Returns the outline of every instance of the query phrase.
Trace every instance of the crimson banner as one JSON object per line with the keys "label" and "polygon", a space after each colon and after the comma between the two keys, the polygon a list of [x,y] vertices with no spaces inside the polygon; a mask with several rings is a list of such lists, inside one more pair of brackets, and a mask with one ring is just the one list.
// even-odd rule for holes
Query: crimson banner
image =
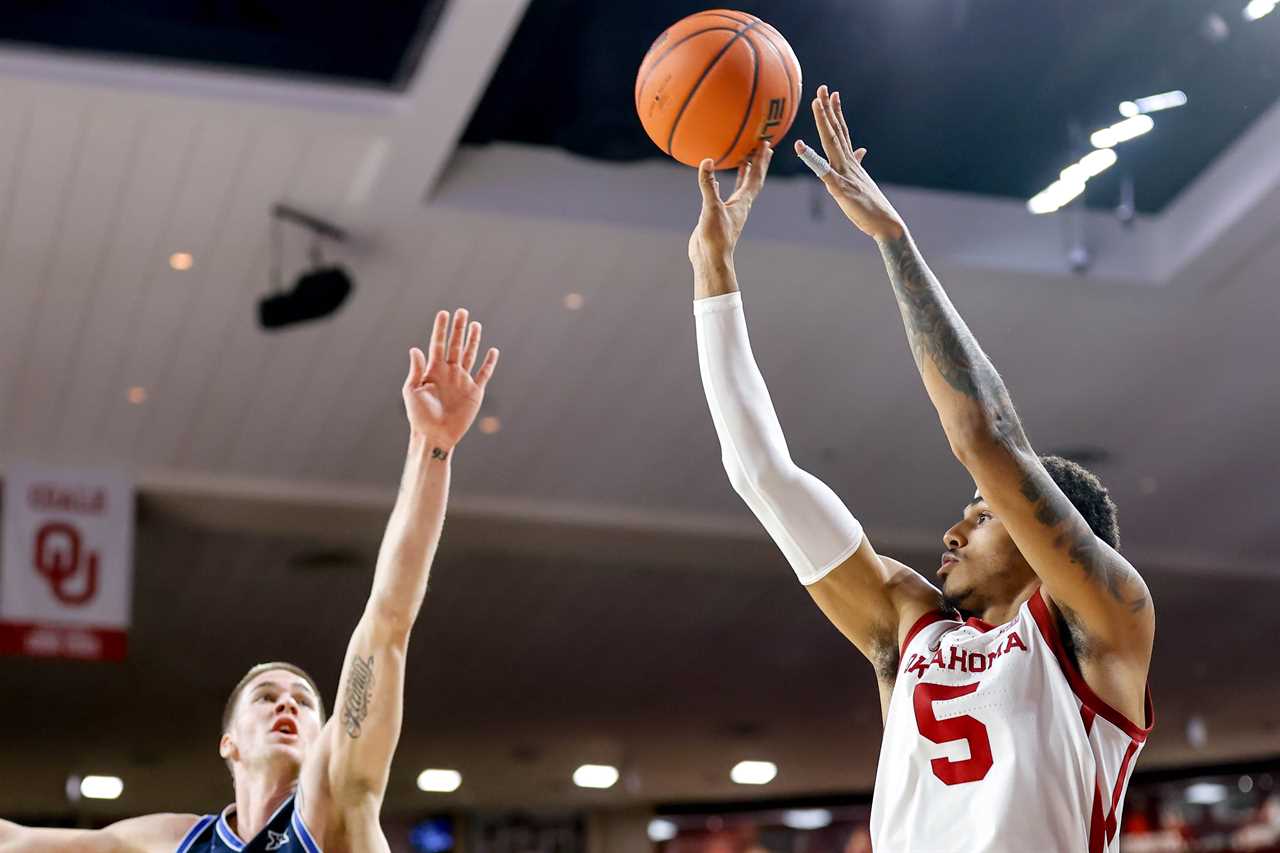
{"label": "crimson banner", "polygon": [[125,655],[132,589],[133,486],[122,473],[110,470],[58,469],[18,464],[6,468],[4,479],[3,525],[3,561],[0,565],[0,654],[121,661]]}

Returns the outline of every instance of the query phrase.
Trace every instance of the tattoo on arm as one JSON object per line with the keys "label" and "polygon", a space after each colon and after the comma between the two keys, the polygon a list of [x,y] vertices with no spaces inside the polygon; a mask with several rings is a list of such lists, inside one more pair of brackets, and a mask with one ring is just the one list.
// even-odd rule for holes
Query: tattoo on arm
{"label": "tattoo on arm", "polygon": [[352,658],[346,693],[344,698],[341,719],[348,736],[354,739],[359,737],[362,731],[362,724],[368,715],[374,683],[373,664],[373,656],[362,658],[358,655]]}
{"label": "tattoo on arm", "polygon": [[[948,299],[937,278],[930,271],[908,234],[880,244],[917,366],[923,375],[926,355],[949,386],[979,406],[1001,442],[1012,451],[1028,452],[1032,451],[1002,379]],[[1060,532],[1054,542],[1086,575],[1101,582],[1116,601],[1138,614],[1149,603],[1146,591],[1129,583],[1131,570],[1110,557],[1087,524],[1078,518],[1074,525]],[[1026,472],[1021,488],[1023,497],[1036,506],[1036,519],[1047,527],[1056,527],[1073,516],[1071,502],[1051,483],[1041,482],[1049,476],[1038,469]]]}
{"label": "tattoo on arm", "polygon": [[[1134,614],[1141,612],[1150,602],[1145,590],[1139,587],[1136,591],[1131,583],[1131,569],[1111,558],[1093,532],[1082,519],[1078,519],[1060,532],[1054,540],[1055,546],[1066,551],[1070,561],[1078,565],[1089,578],[1100,582],[1115,600],[1124,605]],[[1051,483],[1045,484],[1048,475],[1038,470],[1031,470],[1024,474],[1020,489],[1023,497],[1035,507],[1035,518],[1042,525],[1053,529],[1072,517],[1073,508],[1069,500]]]}
{"label": "tattoo on arm", "polygon": [[448,451],[438,447],[432,449],[431,455],[432,459],[442,461],[447,460],[449,455]]}
{"label": "tattoo on arm", "polygon": [[983,407],[996,432],[1010,446],[1022,448],[1029,447],[1004,383],[926,264],[909,236],[904,234],[900,239],[881,242],[881,250],[907,332],[913,356],[920,371],[924,372],[924,357],[928,357],[944,380],[954,389]]}

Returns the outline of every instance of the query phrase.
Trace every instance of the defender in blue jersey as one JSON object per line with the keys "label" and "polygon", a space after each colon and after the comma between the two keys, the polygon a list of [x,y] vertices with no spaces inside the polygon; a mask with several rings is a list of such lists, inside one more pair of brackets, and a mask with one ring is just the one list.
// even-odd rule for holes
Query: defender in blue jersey
{"label": "defender in blue jersey", "polygon": [[499,352],[491,348],[473,378],[482,328],[462,309],[437,314],[428,355],[413,347],[403,395],[410,427],[408,456],[399,493],[378,557],[371,595],[349,644],[334,716],[328,720],[315,682],[298,667],[283,662],[253,667],[233,690],[225,710],[219,751],[232,773],[236,800],[216,815],[157,814],[127,820],[93,831],[31,828],[0,820],[0,853],[339,853],[390,850],[379,824],[380,809],[401,724],[405,656],[411,628],[418,614],[443,525],[454,448],[472,425],[497,362]]}

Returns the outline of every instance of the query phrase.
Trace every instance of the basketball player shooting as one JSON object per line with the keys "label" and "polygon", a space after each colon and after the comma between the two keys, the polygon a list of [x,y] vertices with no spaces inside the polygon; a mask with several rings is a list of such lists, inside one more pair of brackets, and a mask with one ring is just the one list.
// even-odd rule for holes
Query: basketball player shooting
{"label": "basketball player shooting", "polygon": [[701,376],[731,483],[774,539],[821,610],[874,666],[885,727],[872,807],[873,848],[879,853],[966,851],[1116,851],[1124,789],[1153,721],[1147,678],[1154,636],[1154,608],[1143,579],[1119,553],[1115,507],[1098,479],[1075,463],[1034,453],[1002,380],[924,261],[904,222],[862,166],[865,149],[853,147],[839,99],[823,86],[812,103],[825,158],[799,141],[795,151],[815,171],[848,219],[880,247],[919,372],[954,454],[978,486],[958,521],[942,535],[941,592],[912,568],[876,553],[858,521],[828,487],[792,461],[769,394],[751,352],[732,254],[774,153],[765,142],[740,169],[735,192],[723,202],[710,159],[700,165],[701,216],[688,245],[695,276],[695,321]]}
{"label": "basketball player shooting", "polygon": [[461,310],[436,315],[428,356],[412,348],[408,376],[402,390],[410,429],[409,447],[400,490],[379,552],[371,594],[349,645],[339,684],[339,707],[326,723],[321,697],[312,678],[287,662],[262,664],[252,668],[232,692],[225,711],[219,750],[233,777],[235,801],[218,815],[157,814],[125,820],[97,831],[29,828],[0,820],[0,853],[308,853],[348,851],[390,851],[378,819],[401,724],[405,660],[410,634],[425,593],[429,570],[442,533],[454,448],[473,424],[499,355],[491,348],[473,378],[482,329]]}

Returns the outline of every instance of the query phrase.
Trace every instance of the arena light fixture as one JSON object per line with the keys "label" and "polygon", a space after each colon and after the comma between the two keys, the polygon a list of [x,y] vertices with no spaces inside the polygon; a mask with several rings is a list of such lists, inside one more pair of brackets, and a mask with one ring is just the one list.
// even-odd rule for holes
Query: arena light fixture
{"label": "arena light fixture", "polygon": [[1186,94],[1180,90],[1171,91],[1129,101],[1122,102],[1119,106],[1120,113],[1128,119],[1140,115],[1184,106],[1188,100]]}
{"label": "arena light fixture", "polygon": [[1086,185],[1084,181],[1065,180],[1061,178],[1052,183],[1044,190],[1028,201],[1027,205],[1030,212],[1039,215],[1055,212],[1068,204],[1084,192]]}
{"label": "arena light fixture", "polygon": [[678,827],[671,821],[659,818],[655,818],[649,822],[647,829],[648,838],[654,843],[660,843],[674,839],[678,833]]}
{"label": "arena light fixture", "polygon": [[1101,173],[1115,164],[1119,158],[1113,149],[1098,149],[1086,155],[1078,162],[1069,166],[1060,173],[1060,180],[1068,184],[1082,184]]}
{"label": "arena light fixture", "polygon": [[734,783],[742,785],[765,785],[773,781],[777,774],[777,766],[771,762],[765,761],[758,761],[746,760],[738,763],[731,770],[730,778]]}
{"label": "arena light fixture", "polygon": [[619,771],[614,767],[606,765],[595,765],[587,764],[577,768],[573,775],[573,781],[578,787],[594,789],[607,789],[616,784],[619,778]]}
{"label": "arena light fixture", "polygon": [[827,809],[792,809],[784,812],[782,819],[783,824],[790,828],[798,830],[815,830],[825,828],[833,822],[833,814]]}
{"label": "arena light fixture", "polygon": [[425,792],[448,793],[455,791],[459,788],[462,782],[462,776],[458,771],[449,769],[426,769],[420,773],[417,779],[417,785],[420,790]]}
{"label": "arena light fixture", "polygon": [[1188,803],[1200,805],[1212,805],[1224,801],[1228,795],[1228,790],[1226,786],[1218,783],[1198,783],[1189,786],[1185,791],[1185,798]]}
{"label": "arena light fixture", "polygon": [[1091,144],[1096,148],[1111,148],[1121,143],[1129,141],[1151,131],[1154,127],[1154,120],[1144,114],[1139,114],[1093,133],[1090,138]]}
{"label": "arena light fixture", "polygon": [[111,800],[118,799],[123,791],[123,782],[120,778],[112,776],[89,775],[84,777],[80,783],[80,795],[87,799],[96,799]]}
{"label": "arena light fixture", "polygon": [[1242,15],[1246,21],[1256,21],[1274,11],[1277,5],[1277,0],[1251,0],[1243,10]]}

